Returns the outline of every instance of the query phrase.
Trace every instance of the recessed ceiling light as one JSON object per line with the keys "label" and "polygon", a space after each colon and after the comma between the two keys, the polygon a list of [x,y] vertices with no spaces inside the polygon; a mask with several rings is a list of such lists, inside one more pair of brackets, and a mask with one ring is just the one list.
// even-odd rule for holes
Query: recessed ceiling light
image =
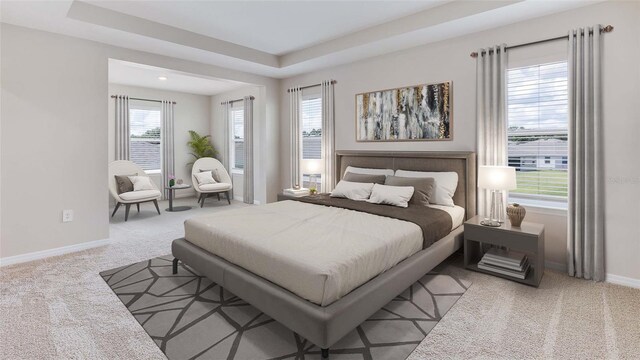
{"label": "recessed ceiling light", "polygon": [[158,79],[162,81],[164,81],[168,79],[166,76],[159,76]]}

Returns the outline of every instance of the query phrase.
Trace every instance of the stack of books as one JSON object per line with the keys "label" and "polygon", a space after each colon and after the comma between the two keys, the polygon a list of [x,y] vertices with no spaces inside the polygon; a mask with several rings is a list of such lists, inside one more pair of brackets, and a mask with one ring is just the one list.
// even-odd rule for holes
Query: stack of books
{"label": "stack of books", "polygon": [[302,188],[298,189],[288,188],[290,189],[284,189],[283,192],[286,195],[297,197],[307,196],[310,195],[310,190],[306,188]]}
{"label": "stack of books", "polygon": [[530,266],[529,262],[525,254],[513,251],[509,251],[496,248],[492,248],[486,252],[477,266],[480,269],[520,279],[525,279],[529,270]]}

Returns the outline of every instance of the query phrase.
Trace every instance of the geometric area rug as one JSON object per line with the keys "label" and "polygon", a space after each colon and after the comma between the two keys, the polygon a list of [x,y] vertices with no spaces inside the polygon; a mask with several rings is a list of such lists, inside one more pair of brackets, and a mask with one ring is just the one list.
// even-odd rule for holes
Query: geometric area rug
{"label": "geometric area rug", "polygon": [[[249,360],[274,359],[320,359],[320,349],[242,300],[181,263],[178,274],[172,275],[172,256],[168,255],[106,271],[99,273],[168,359],[245,359]],[[405,359],[426,336],[471,284],[448,275],[429,273],[330,348],[330,359]]]}

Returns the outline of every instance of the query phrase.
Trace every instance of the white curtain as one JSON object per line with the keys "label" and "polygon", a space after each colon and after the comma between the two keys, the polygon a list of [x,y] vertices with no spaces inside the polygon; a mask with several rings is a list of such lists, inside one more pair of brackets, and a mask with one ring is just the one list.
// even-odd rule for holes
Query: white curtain
{"label": "white curtain", "polygon": [[228,172],[230,171],[230,140],[231,136],[230,131],[230,113],[231,103],[227,101],[222,102],[221,111],[222,111],[221,118],[223,122],[224,136],[223,146],[222,157],[221,161],[223,165]]}
{"label": "white curtain", "polygon": [[290,160],[291,182],[291,187],[301,186],[301,172],[300,168],[301,156],[301,137],[302,135],[300,129],[300,108],[301,90],[298,86],[293,88],[289,89],[290,118]]}
{"label": "white curtain", "polygon": [[321,190],[323,192],[329,192],[333,190],[335,178],[335,168],[334,164],[335,148],[335,134],[334,125],[335,121],[334,110],[334,86],[331,80],[321,82],[322,112],[322,156],[324,165],[324,169],[322,177]]}
{"label": "white curtain", "polygon": [[[507,126],[505,92],[506,88],[506,68],[507,60],[506,45],[504,44],[484,49],[479,49],[476,66],[476,109],[477,131],[477,165],[507,165]],[[490,191],[483,189],[478,189],[478,214],[486,216],[490,215]],[[506,204],[506,194],[503,200]]]}
{"label": "white curtain", "polygon": [[129,115],[129,96],[121,96],[119,95],[115,97],[115,160],[129,160],[130,154],[130,138]]}
{"label": "white curtain", "polygon": [[171,101],[167,101],[163,100],[161,103],[161,109],[162,125],[161,129],[162,153],[162,183],[164,198],[169,198],[168,190],[163,190],[168,185],[168,176],[175,176],[174,136],[174,103]]}
{"label": "white curtain", "polygon": [[582,278],[603,281],[605,277],[604,266],[604,220],[603,151],[601,103],[601,25],[571,30],[569,34],[568,78],[569,96],[569,143],[570,147],[569,162],[569,179],[568,268],[569,275]]}
{"label": "white curtain", "polygon": [[246,96],[244,99],[244,157],[244,178],[243,201],[248,204],[254,204],[254,184],[253,147],[253,96]]}

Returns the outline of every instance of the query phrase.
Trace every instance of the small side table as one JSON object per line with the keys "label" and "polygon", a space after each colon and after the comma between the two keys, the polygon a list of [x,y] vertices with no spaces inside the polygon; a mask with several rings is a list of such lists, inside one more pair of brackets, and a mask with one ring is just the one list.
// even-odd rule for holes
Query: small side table
{"label": "small side table", "polygon": [[[538,287],[544,272],[544,225],[527,222],[523,222],[520,227],[512,227],[507,220],[501,227],[494,227],[484,226],[479,223],[484,219],[480,216],[476,216],[464,223],[464,262],[465,268],[471,270],[496,276],[533,286]],[[505,247],[509,249],[525,253],[529,259],[531,268],[528,273],[525,279],[519,279],[481,269],[477,266],[483,255],[482,244],[486,244]]]}
{"label": "small side table", "polygon": [[183,189],[187,189],[191,187],[191,185],[187,184],[176,184],[175,186],[169,187],[170,186],[165,187],[166,191],[167,189],[169,193],[169,207],[165,210],[169,212],[174,212],[183,211],[191,209],[191,206],[178,206],[174,207],[173,204],[174,191],[177,190]]}

